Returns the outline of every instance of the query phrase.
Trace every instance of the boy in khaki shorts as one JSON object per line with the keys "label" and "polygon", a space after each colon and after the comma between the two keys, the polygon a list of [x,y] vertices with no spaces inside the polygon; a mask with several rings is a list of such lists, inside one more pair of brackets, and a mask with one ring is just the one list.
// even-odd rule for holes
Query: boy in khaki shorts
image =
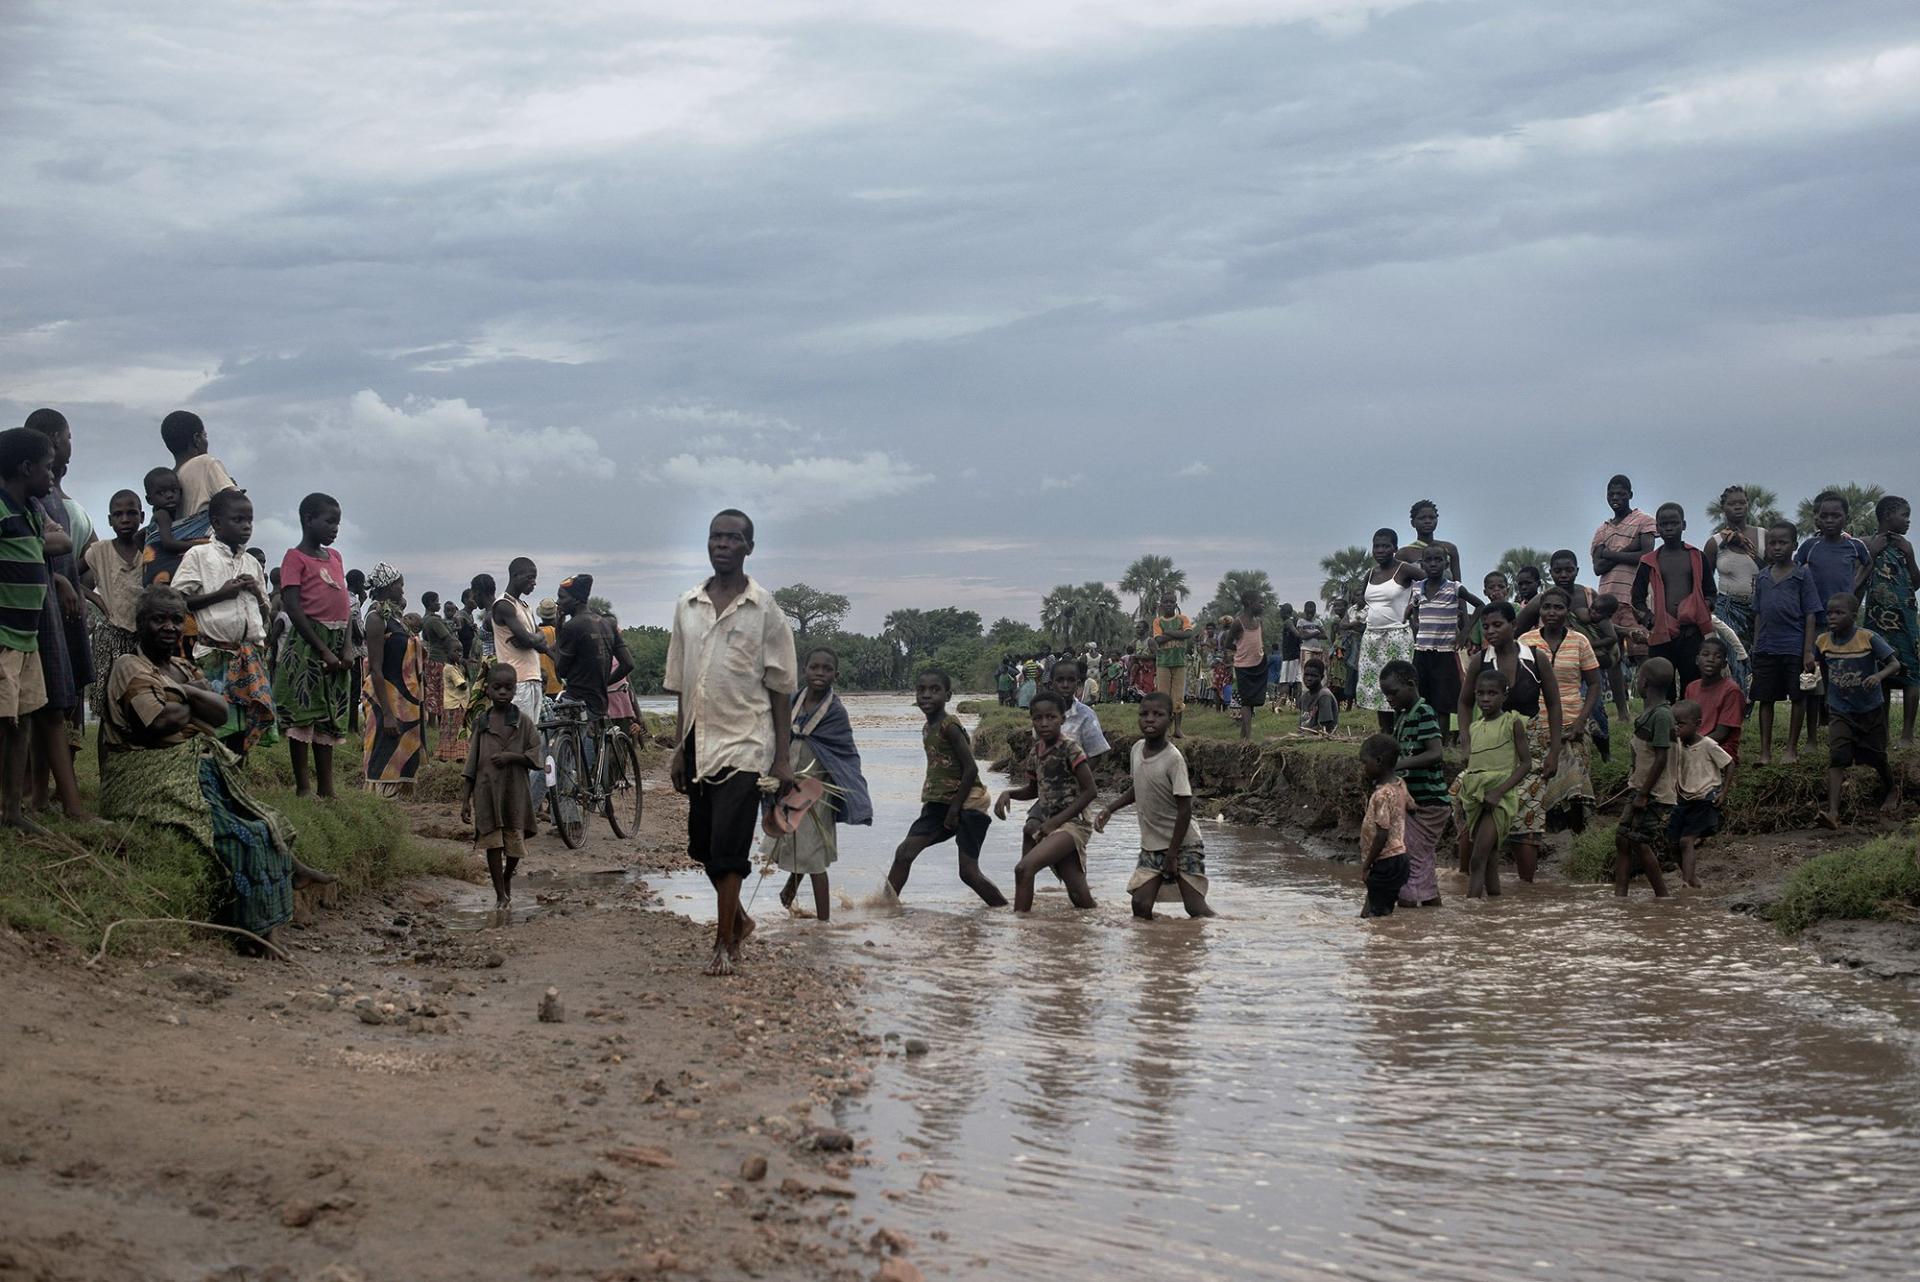
{"label": "boy in khaki shorts", "polygon": [[1152,622],[1151,633],[1155,656],[1154,691],[1169,696],[1172,710],[1172,738],[1181,738],[1189,657],[1188,644],[1195,634],[1191,620],[1179,612],[1177,596],[1173,591],[1163,591],[1160,596],[1158,614]]}
{"label": "boy in khaki shorts", "polygon": [[48,703],[39,647],[40,622],[50,581],[44,527],[31,501],[52,492],[53,444],[46,435],[31,429],[19,428],[0,432],[0,825],[35,833],[43,831],[21,811],[29,754],[27,718]]}

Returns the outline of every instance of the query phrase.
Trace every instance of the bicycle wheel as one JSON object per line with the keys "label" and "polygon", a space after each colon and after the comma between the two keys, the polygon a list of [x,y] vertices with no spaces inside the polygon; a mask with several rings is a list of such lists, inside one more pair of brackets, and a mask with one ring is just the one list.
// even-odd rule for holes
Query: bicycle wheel
{"label": "bicycle wheel", "polygon": [[556,782],[547,790],[553,821],[565,845],[571,849],[577,849],[583,844],[585,832],[584,811],[580,798],[584,777],[581,751],[576,730],[564,728],[554,732],[549,753],[555,762]]}
{"label": "bicycle wheel", "polygon": [[606,793],[604,813],[615,835],[624,838],[635,836],[640,829],[643,806],[643,792],[637,755],[630,739],[625,734],[617,733],[608,737],[604,746],[606,755],[605,769]]}

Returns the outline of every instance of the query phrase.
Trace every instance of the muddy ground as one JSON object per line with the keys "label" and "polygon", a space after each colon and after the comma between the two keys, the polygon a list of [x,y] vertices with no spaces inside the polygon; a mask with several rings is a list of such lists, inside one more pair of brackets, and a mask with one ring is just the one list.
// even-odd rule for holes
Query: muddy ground
{"label": "muddy ground", "polygon": [[[656,780],[641,840],[615,844],[602,822],[580,853],[542,836],[515,886],[521,923],[481,930],[492,896],[482,885],[432,878],[317,912],[283,933],[297,964],[245,961],[217,942],[181,952],[107,960],[97,969],[50,941],[0,933],[0,962],[11,975],[0,1066],[6,1084],[0,1116],[0,1279],[342,1282],[433,1279],[854,1278],[913,1276],[878,1211],[855,1203],[843,1177],[864,1156],[830,1126],[832,1099],[865,1088],[874,1058],[892,1048],[860,1034],[856,968],[824,969],[782,945],[750,940],[743,974],[727,981],[701,976],[708,937],[684,918],[651,909],[658,896],[626,869],[679,867],[684,805]],[[415,828],[439,841],[459,832],[454,808],[414,806]],[[558,991],[558,1021],[539,1018],[549,988]]]}

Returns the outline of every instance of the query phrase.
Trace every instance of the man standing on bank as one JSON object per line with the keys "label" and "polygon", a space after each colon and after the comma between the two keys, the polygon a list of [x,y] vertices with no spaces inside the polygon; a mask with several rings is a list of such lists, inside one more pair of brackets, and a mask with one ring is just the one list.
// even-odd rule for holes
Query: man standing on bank
{"label": "man standing on bank", "polygon": [[671,784],[689,797],[688,856],[704,866],[719,898],[715,944],[706,974],[732,975],[743,943],[756,926],[740,904],[741,886],[751,871],[751,856],[762,805],[761,776],[770,774],[783,792],[796,782],[789,761],[791,695],[797,687],[797,663],[792,633],[772,594],[746,574],[743,565],[754,549],[754,524],[744,513],[729,508],[712,519],[706,544],[713,576],[677,600],[663,685],[677,696],[677,748],[671,764]]}

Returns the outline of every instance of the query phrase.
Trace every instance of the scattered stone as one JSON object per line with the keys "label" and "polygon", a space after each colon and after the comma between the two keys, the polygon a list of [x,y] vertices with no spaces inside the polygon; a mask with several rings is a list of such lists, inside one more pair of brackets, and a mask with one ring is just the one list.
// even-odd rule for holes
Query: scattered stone
{"label": "scattered stone", "polygon": [[321,1209],[316,1203],[300,1199],[292,1199],[282,1205],[281,1212],[281,1221],[284,1226],[291,1228],[301,1228],[309,1226]]}
{"label": "scattered stone", "polygon": [[810,1131],[801,1142],[803,1147],[822,1152],[846,1152],[854,1149],[854,1139],[851,1134],[841,1129],[830,1127],[817,1127]]}
{"label": "scattered stone", "polygon": [[389,1016],[387,1011],[370,997],[361,997],[355,1003],[353,1009],[361,1022],[371,1025],[380,1025],[388,1022]]}
{"label": "scattered stone", "polygon": [[924,1038],[914,1037],[909,1037],[904,1040],[903,1047],[906,1055],[910,1057],[923,1056],[929,1052],[929,1043]]}
{"label": "scattered stone", "polygon": [[658,1273],[664,1273],[676,1270],[680,1266],[677,1257],[671,1250],[659,1249],[641,1256],[639,1262],[642,1267]]}
{"label": "scattered stone", "polygon": [[909,1261],[899,1258],[885,1260],[873,1276],[873,1282],[924,1282],[924,1276],[920,1270]]}
{"label": "scattered stone", "polygon": [[291,1001],[292,1008],[304,1010],[334,1010],[338,1003],[334,997],[322,992],[301,992],[294,995]]}
{"label": "scattered stone", "polygon": [[610,1148],[605,1151],[605,1156],[612,1161],[626,1166],[666,1169],[676,1168],[678,1163],[668,1150],[650,1146],[629,1145]]}
{"label": "scattered stone", "polygon": [[504,955],[498,952],[489,952],[484,959],[484,964],[486,968],[498,968],[504,965],[505,958]]}
{"label": "scattered stone", "polygon": [[554,987],[548,987],[540,1000],[537,1015],[539,1022],[552,1023],[564,1022],[565,1017],[564,1008],[558,989]]}
{"label": "scattered stone", "polygon": [[764,1179],[768,1172],[768,1162],[765,1156],[756,1154],[749,1156],[743,1160],[740,1170],[740,1178],[749,1182],[758,1182]]}

